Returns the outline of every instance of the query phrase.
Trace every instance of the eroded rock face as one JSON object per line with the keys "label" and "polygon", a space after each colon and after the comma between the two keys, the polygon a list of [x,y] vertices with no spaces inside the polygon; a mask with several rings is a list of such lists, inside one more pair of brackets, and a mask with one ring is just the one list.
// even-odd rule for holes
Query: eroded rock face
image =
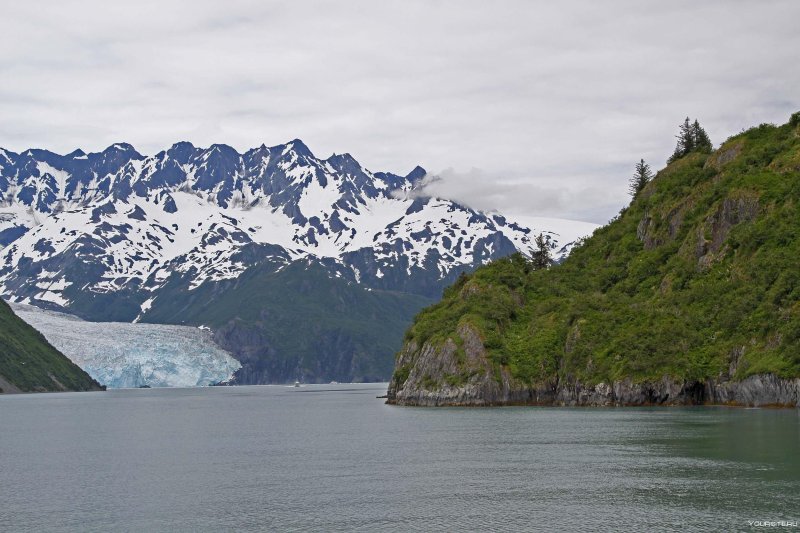
{"label": "eroded rock face", "polygon": [[519,401],[514,394],[523,388],[503,369],[496,380],[492,366],[488,361],[483,343],[475,329],[468,325],[461,325],[458,330],[461,342],[461,348],[451,339],[447,339],[439,348],[427,342],[420,349],[415,342],[407,343],[396,362],[395,378],[390,384],[388,394],[389,402],[407,405],[432,406],[449,405],[491,405]]}
{"label": "eroded rock face", "polygon": [[729,146],[721,148],[721,149],[707,160],[706,166],[711,167],[719,171],[723,169],[727,164],[736,159],[741,152],[743,147],[743,142],[737,142]]}
{"label": "eroded rock face", "polygon": [[[673,241],[678,238],[679,232],[683,224],[685,213],[692,205],[688,202],[682,202],[667,213],[662,216],[645,211],[644,215],[637,227],[637,237],[643,244],[645,250],[651,250],[667,242]],[[663,218],[665,231],[659,232],[656,218]]]}
{"label": "eroded rock face", "polygon": [[[725,199],[714,214],[707,219],[705,224],[699,230],[696,252],[699,266],[706,268],[718,257],[724,254],[724,246],[731,229],[740,223],[754,220],[758,214],[759,208],[759,202],[756,196],[743,194],[737,197],[730,197]],[[705,238],[708,233],[710,239]]]}
{"label": "eroded rock face", "polygon": [[464,354],[459,355],[456,343],[449,339],[438,349],[427,343],[420,349],[413,343],[408,343],[398,357],[397,369],[407,369],[407,376],[403,371],[397,372],[389,387],[387,403],[410,406],[489,406],[512,405],[585,406],[715,405],[800,407],[800,379],[784,379],[771,375],[755,375],[740,381],[733,381],[727,378],[705,381],[678,381],[665,376],[660,381],[635,383],[628,379],[611,383],[602,382],[594,385],[561,382],[530,385],[516,380],[503,368],[496,374],[486,357],[486,352],[475,330],[466,325],[458,330],[463,340]]}
{"label": "eroded rock face", "polygon": [[672,381],[665,377],[661,381],[653,383],[648,382],[635,384],[628,381],[619,381],[612,384],[600,383],[592,387],[584,387],[578,384],[560,386],[554,389],[546,386],[511,388],[506,381],[500,386],[473,383],[457,387],[446,386],[435,390],[424,390],[407,387],[390,389],[387,403],[411,406],[488,406],[511,405],[572,406],[638,406],[667,405],[723,405],[757,407],[800,407],[800,379],[787,380],[771,375],[756,375],[739,382],[727,381],[685,382]]}
{"label": "eroded rock face", "polygon": [[757,375],[751,376],[739,382],[706,383],[707,392],[712,403],[751,406],[791,406],[800,407],[800,379],[782,379],[770,374],[771,375]]}

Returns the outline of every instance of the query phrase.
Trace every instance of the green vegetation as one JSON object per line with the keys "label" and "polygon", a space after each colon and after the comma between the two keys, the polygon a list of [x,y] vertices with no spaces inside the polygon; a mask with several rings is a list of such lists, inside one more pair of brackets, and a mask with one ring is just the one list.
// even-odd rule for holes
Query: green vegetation
{"label": "green vegetation", "polygon": [[216,284],[205,284],[191,291],[178,284],[174,290],[169,285],[143,318],[144,322],[207,325],[215,330],[215,340],[231,352],[245,367],[236,375],[239,383],[270,383],[303,380],[374,381],[385,380],[392,373],[393,355],[412,316],[432,300],[416,295],[368,289],[340,278],[332,278],[326,269],[314,263],[296,262],[282,269],[269,265],[248,269],[236,279]]}
{"label": "green vegetation", "polygon": [[49,344],[40,333],[16,316],[8,305],[0,299],[0,378],[22,391],[100,390],[100,385],[81,369]]}
{"label": "green vegetation", "polygon": [[[666,375],[678,379],[703,379],[729,375],[735,380],[759,373],[773,373],[781,377],[800,377],[800,119],[798,113],[785,126],[762,125],[729,139],[718,150],[694,149],[675,160],[651,179],[613,221],[577,246],[561,265],[538,269],[519,254],[497,261],[461,278],[444,292],[443,300],[418,314],[405,340],[440,345],[450,338],[459,345],[459,326],[469,324],[479,332],[494,368],[505,367],[515,378],[533,384],[559,380],[592,384],[630,378],[635,381],[656,380]],[[409,368],[400,368],[394,380],[409,376]],[[686,122],[690,134],[694,126]]]}

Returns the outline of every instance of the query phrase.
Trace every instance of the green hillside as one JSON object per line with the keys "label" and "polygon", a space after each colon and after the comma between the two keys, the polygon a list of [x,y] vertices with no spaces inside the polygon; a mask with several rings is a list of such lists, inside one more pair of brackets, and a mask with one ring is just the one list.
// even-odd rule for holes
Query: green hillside
{"label": "green hillside", "polygon": [[[422,311],[406,334],[406,344],[393,377],[394,392],[410,386],[431,391],[468,384],[480,372],[463,346],[476,334],[496,380],[508,376],[519,386],[614,383],[626,379],[634,382],[655,381],[667,378],[684,382],[728,379],[736,382],[755,374],[771,374],[783,378],[800,378],[800,112],[785,126],[762,125],[731,138],[713,153],[693,152],[677,158],[652,179],[616,218],[577,247],[563,264],[536,271],[522,255],[500,260],[463,277],[446,291],[442,301]],[[437,374],[421,364],[425,346],[440,350],[447,342],[454,343],[455,368]],[[405,382],[416,373],[414,384]]]}
{"label": "green hillside", "polygon": [[143,318],[144,322],[207,325],[214,329],[214,340],[234,355],[244,366],[236,375],[236,383],[282,383],[296,381],[382,381],[391,377],[394,352],[402,340],[403,332],[415,314],[432,301],[421,296],[387,291],[373,290],[331,276],[327,270],[315,263],[295,262],[281,270],[269,265],[250,268],[234,280],[203,285],[191,291],[167,286],[154,302],[152,308]]}
{"label": "green hillside", "polygon": [[80,368],[50,345],[40,333],[16,316],[11,309],[4,301],[0,300],[0,392],[17,392],[74,391],[102,390],[102,387]]}

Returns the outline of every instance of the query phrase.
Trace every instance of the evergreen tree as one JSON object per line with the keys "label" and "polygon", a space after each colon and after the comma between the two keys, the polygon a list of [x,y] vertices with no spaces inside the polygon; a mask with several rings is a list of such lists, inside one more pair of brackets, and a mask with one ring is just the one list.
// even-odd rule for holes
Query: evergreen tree
{"label": "evergreen tree", "polygon": [[532,252],[531,259],[531,263],[534,269],[546,269],[554,262],[550,255],[550,248],[547,240],[541,232],[535,239],[536,249]]}
{"label": "evergreen tree", "polygon": [[706,153],[710,152],[713,148],[712,142],[704,129],[696,119],[692,125],[691,131],[694,145],[694,150]]}
{"label": "evergreen tree", "polygon": [[694,150],[694,136],[692,132],[692,126],[689,117],[686,117],[684,123],[679,126],[679,132],[676,137],[678,140],[674,151],[671,157],[669,158],[668,163],[672,162],[683,157]]}
{"label": "evergreen tree", "polygon": [[629,192],[632,197],[636,197],[638,194],[653,177],[653,174],[648,164],[642,159],[636,165],[634,174],[630,179]]}
{"label": "evergreen tree", "polygon": [[792,127],[797,127],[800,123],[800,112],[796,112],[791,115],[789,123]]}
{"label": "evergreen tree", "polygon": [[711,151],[713,146],[708,135],[696,119],[693,124],[687,116],[684,123],[680,125],[679,134],[675,137],[678,139],[675,150],[668,160],[669,164],[693,152],[697,151],[706,153]]}

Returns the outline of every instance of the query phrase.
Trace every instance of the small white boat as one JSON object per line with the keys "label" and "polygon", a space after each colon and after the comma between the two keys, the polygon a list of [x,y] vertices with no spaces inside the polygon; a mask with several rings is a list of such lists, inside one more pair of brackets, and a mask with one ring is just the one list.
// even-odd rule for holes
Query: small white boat
{"label": "small white boat", "polygon": [[299,381],[295,381],[294,387],[298,387],[299,388],[301,386]]}

